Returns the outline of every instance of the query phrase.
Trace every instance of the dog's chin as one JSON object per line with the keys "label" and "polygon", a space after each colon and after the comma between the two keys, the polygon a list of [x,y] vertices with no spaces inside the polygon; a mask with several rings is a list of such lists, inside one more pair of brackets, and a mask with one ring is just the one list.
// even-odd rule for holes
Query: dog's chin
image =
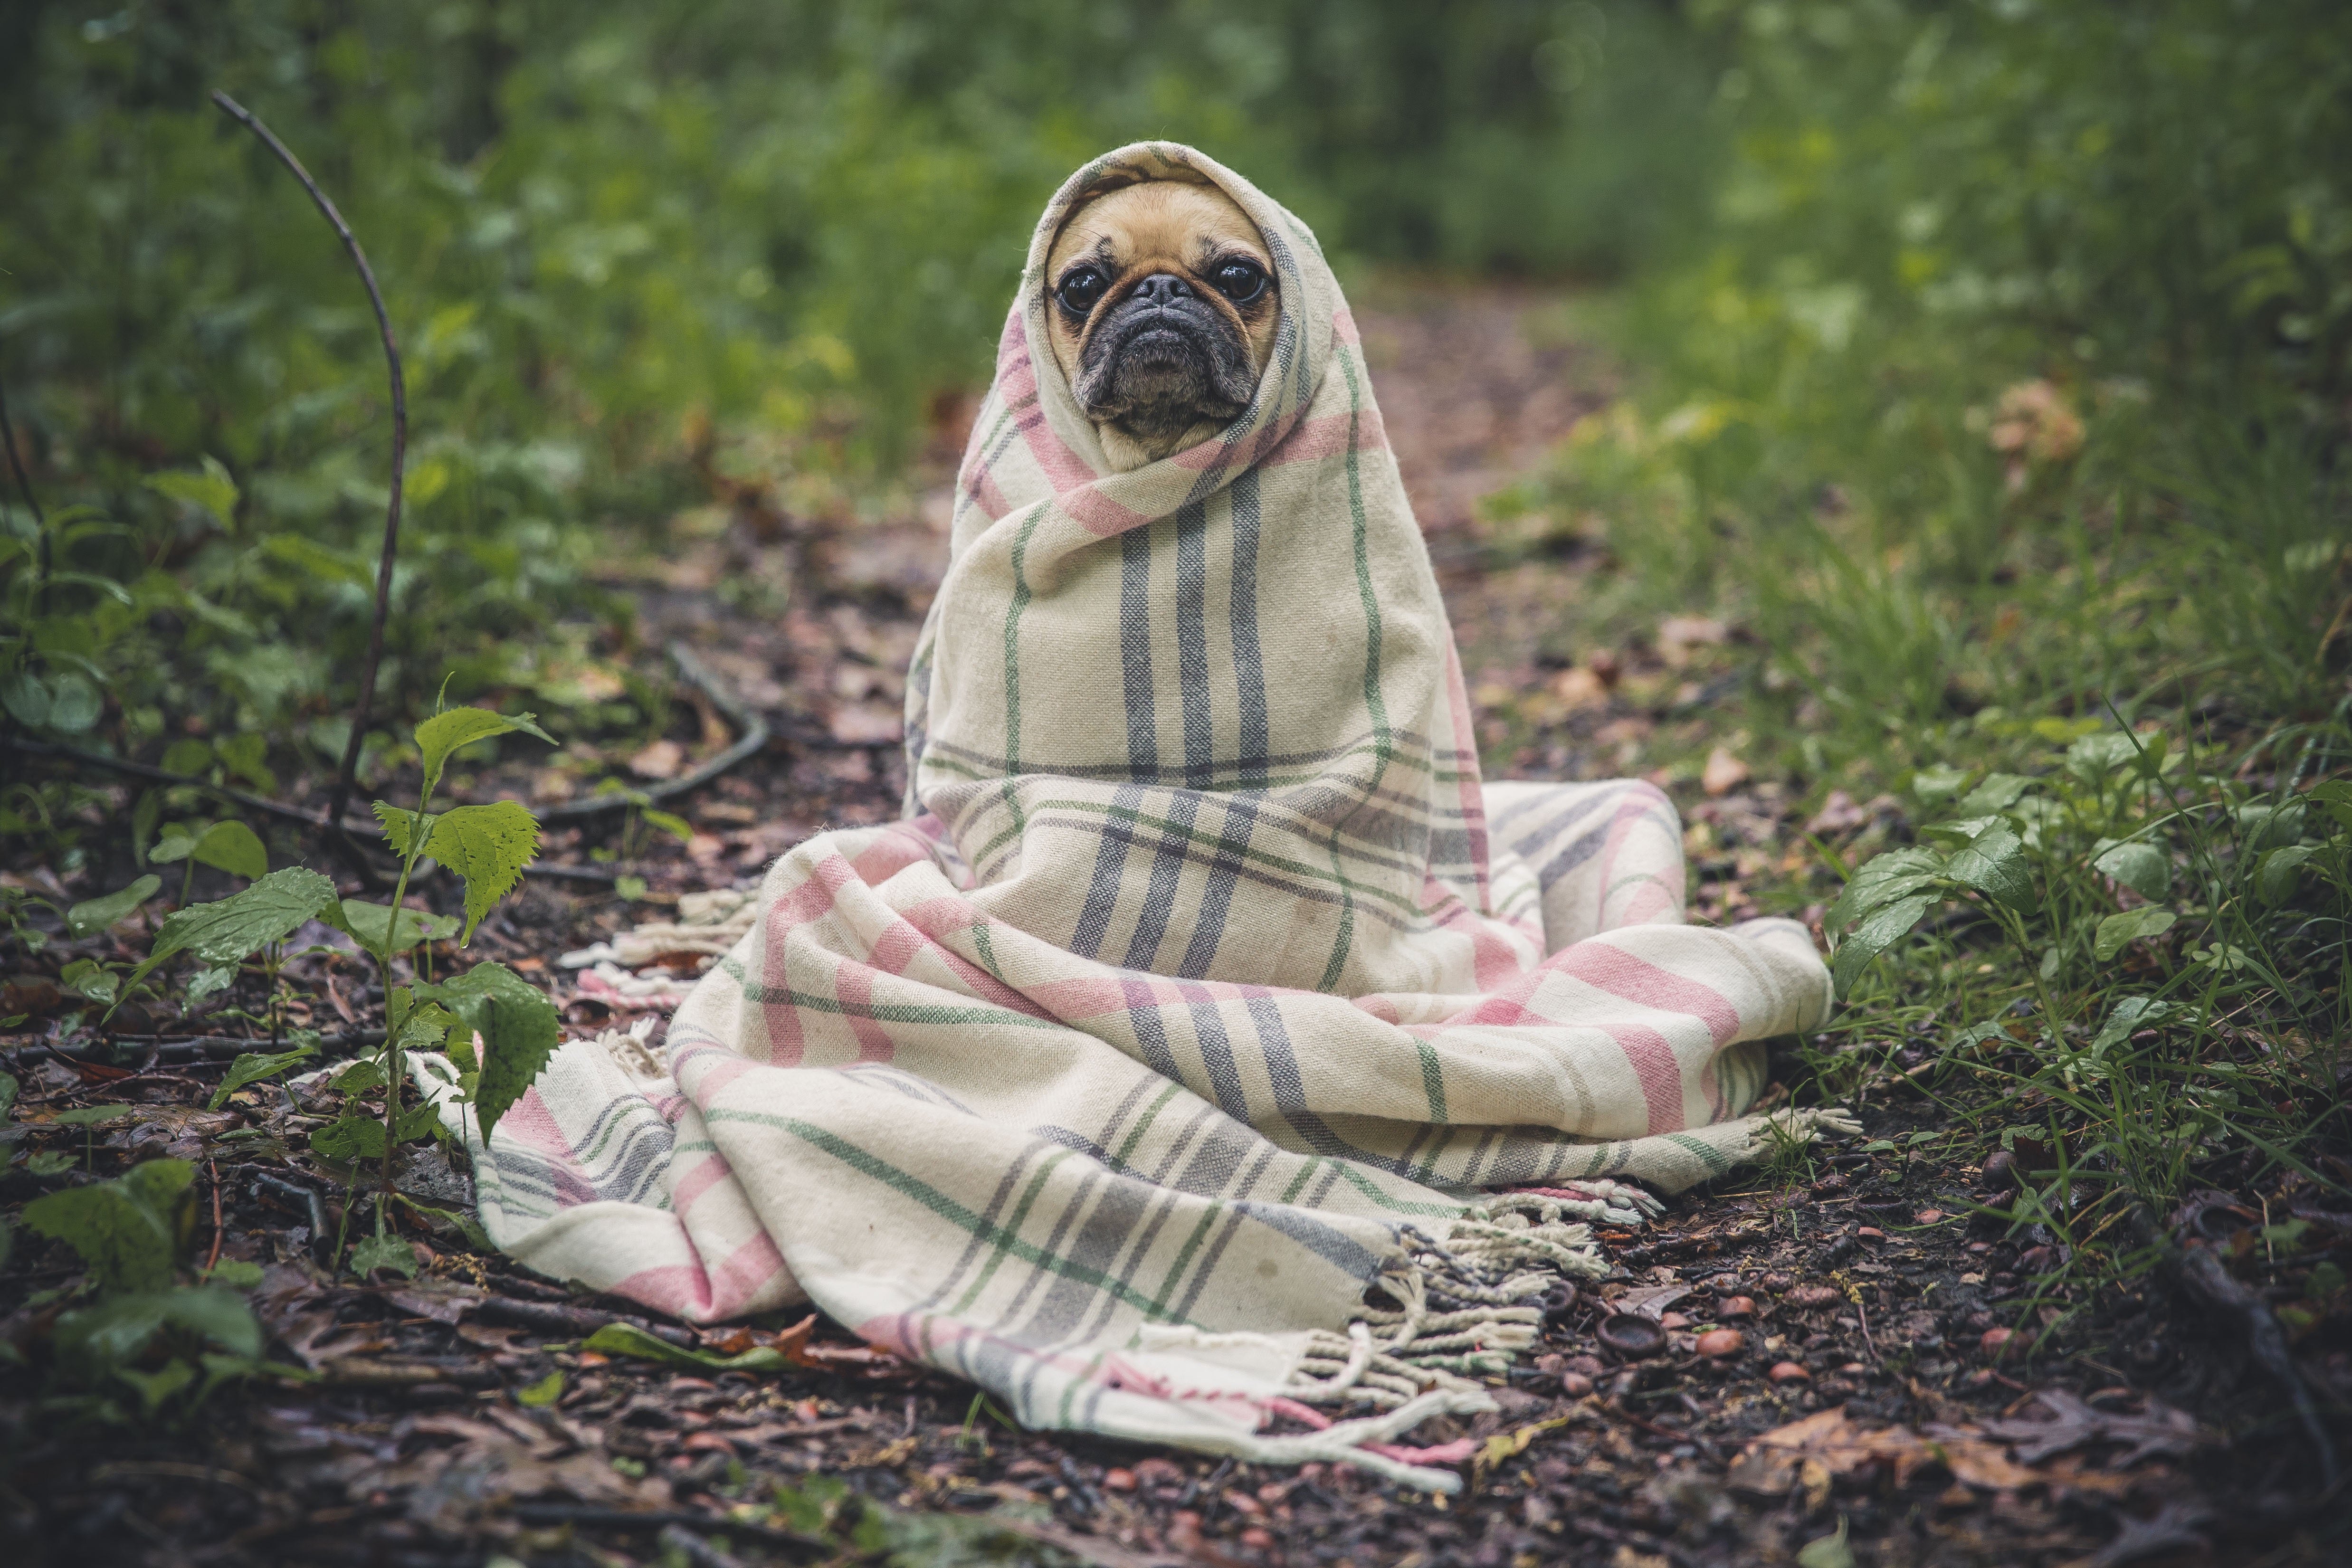
{"label": "dog's chin", "polygon": [[1232,357],[1193,333],[1165,326],[1151,326],[1133,332],[1105,356],[1097,373],[1081,377],[1080,400],[1103,437],[1106,455],[1124,469],[1168,456],[1214,434],[1244,412],[1249,393],[1246,366],[1226,363]]}

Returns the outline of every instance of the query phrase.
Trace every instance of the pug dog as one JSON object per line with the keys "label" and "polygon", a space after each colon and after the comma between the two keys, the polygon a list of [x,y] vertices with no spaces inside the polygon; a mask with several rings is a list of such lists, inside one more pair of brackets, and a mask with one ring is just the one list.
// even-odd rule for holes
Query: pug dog
{"label": "pug dog", "polygon": [[1131,470],[1206,440],[1246,410],[1269,356],[1279,316],[1279,298],[1266,247],[1257,228],[1232,199],[1213,187],[1170,179],[1125,185],[1091,198],[1071,215],[1048,255],[1046,310],[1055,354],[1082,408],[1097,427],[1106,456],[1117,471]]}

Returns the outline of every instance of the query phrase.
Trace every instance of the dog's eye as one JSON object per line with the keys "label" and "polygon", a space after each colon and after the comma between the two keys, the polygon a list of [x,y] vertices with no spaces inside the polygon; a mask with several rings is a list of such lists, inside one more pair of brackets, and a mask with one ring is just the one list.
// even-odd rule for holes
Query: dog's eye
{"label": "dog's eye", "polygon": [[1064,307],[1075,314],[1084,317],[1099,301],[1107,287],[1107,281],[1101,272],[1091,267],[1082,267],[1066,275],[1056,287],[1056,296]]}
{"label": "dog's eye", "polygon": [[1214,270],[1212,280],[1219,291],[1236,305],[1246,305],[1256,299],[1265,289],[1269,279],[1265,271],[1253,262],[1237,258],[1221,263]]}

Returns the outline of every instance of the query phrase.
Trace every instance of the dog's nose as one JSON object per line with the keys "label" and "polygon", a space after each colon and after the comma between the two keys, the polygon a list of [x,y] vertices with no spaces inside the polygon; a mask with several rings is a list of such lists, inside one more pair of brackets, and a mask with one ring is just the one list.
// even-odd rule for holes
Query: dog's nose
{"label": "dog's nose", "polygon": [[1148,276],[1136,285],[1129,298],[1161,308],[1172,306],[1177,300],[1196,298],[1195,290],[1183,279],[1172,274],[1158,273]]}

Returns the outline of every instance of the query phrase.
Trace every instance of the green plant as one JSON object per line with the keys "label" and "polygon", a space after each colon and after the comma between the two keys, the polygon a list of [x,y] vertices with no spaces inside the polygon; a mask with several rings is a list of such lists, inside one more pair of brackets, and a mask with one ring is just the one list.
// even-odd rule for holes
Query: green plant
{"label": "green plant", "polygon": [[119,1178],[48,1194],[25,1206],[22,1221],[29,1230],[71,1246],[88,1268],[77,1304],[58,1313],[48,1337],[56,1371],[66,1391],[50,1401],[53,1410],[122,1423],[132,1416],[117,1403],[121,1390],[135,1396],[140,1418],[191,1410],[221,1384],[262,1370],[262,1333],[239,1289],[259,1283],[260,1272],[251,1264],[224,1264],[191,1283],[183,1279],[194,1216],[194,1165],[166,1158],[139,1165]]}
{"label": "green plant", "polygon": [[[2348,1022],[2345,996],[2352,963],[2343,935],[2352,914],[2352,780],[2334,777],[2299,789],[2290,768],[2274,791],[2253,791],[2240,781],[2263,757],[2345,755],[2340,727],[2284,726],[2244,752],[2171,738],[2158,729],[2101,728],[2074,738],[2047,772],[1972,774],[1949,767],[1919,768],[1912,788],[1922,802],[1956,817],[1921,829],[1925,841],[1865,860],[1825,916],[1840,991],[1859,1008],[1840,1028],[1875,1031],[1923,1000],[1940,1005],[1947,1091],[1974,1077],[2043,1109],[2044,1123],[1995,1130],[2016,1155],[2020,1186],[2001,1214],[2018,1227],[2040,1225],[2070,1249],[2112,1228],[2121,1207],[2168,1207],[2191,1184],[2200,1164],[2248,1146],[2266,1164],[2341,1188],[2313,1156],[2338,1135],[2327,1130],[2340,1105],[2332,1057]],[[1895,968],[1882,982],[1872,977],[1882,955]]]}
{"label": "green plant", "polygon": [[[483,1139],[545,1064],[561,1032],[552,1005],[544,994],[500,964],[488,961],[438,983],[429,977],[430,944],[455,936],[467,942],[482,916],[513,887],[536,852],[538,825],[527,809],[512,801],[431,810],[448,759],[465,747],[515,731],[548,738],[529,715],[512,717],[462,706],[437,714],[415,728],[424,774],[414,810],[378,801],[374,810],[401,863],[389,905],[342,898],[331,879],[301,866],[266,872],[231,898],[177,909],[161,923],[150,952],[118,989],[123,997],[165,962],[185,954],[203,966],[189,985],[192,992],[218,988],[236,966],[260,953],[274,998],[285,939],[314,917],[352,936],[377,964],[386,997],[386,1033],[382,1045],[338,1074],[333,1085],[346,1096],[342,1113],[310,1136],[311,1147],[338,1163],[380,1162],[375,1234],[353,1252],[355,1267],[414,1270],[410,1254],[388,1235],[395,1151],[404,1144],[446,1134],[436,1102],[407,1103],[413,1056],[446,1049],[456,1073],[445,1086],[454,1102],[472,1107]],[[407,889],[420,862],[429,858],[459,876],[464,887],[464,922],[407,907]],[[241,1055],[213,1100],[216,1106],[236,1089],[289,1068],[316,1051],[315,1037],[291,1051]],[[219,831],[217,827],[180,836],[191,855]],[[395,964],[415,956],[420,973],[413,984],[399,984]],[[101,903],[100,915],[142,888],[136,884]],[[362,1109],[362,1095],[382,1092],[381,1113]]]}

